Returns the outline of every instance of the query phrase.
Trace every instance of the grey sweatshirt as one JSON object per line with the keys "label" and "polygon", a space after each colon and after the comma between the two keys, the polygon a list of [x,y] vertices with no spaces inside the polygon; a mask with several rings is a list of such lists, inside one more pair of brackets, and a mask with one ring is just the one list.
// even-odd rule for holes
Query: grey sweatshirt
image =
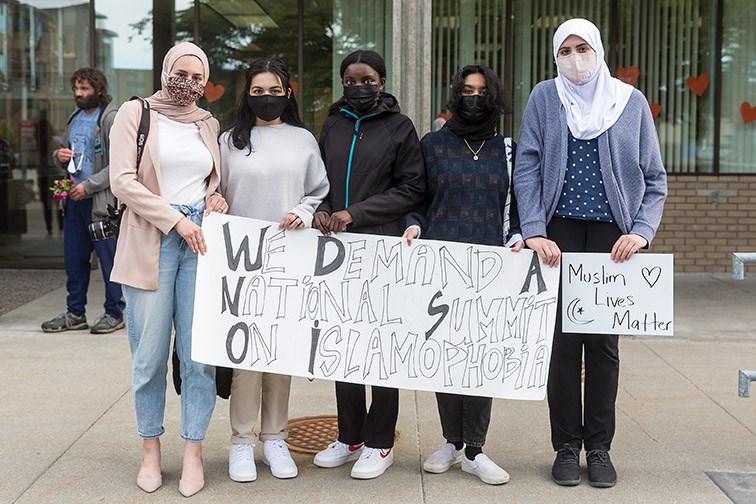
{"label": "grey sweatshirt", "polygon": [[[600,169],[607,197],[614,219],[623,233],[640,235],[650,244],[659,226],[667,193],[666,174],[661,158],[658,137],[646,98],[638,90],[634,90],[628,104],[616,123],[598,137]],[[567,168],[568,148],[568,127],[554,80],[537,83],[530,96],[523,116],[513,177],[523,237],[546,236],[546,226],[555,214]]]}
{"label": "grey sweatshirt", "polygon": [[248,153],[247,149],[240,150],[228,143],[229,133],[225,132],[220,137],[221,171],[220,191],[229,204],[228,214],[276,222],[280,222],[290,211],[299,216],[306,227],[310,227],[315,210],[329,192],[329,183],[317,142],[309,130],[285,124],[254,127],[251,132],[252,152]]}

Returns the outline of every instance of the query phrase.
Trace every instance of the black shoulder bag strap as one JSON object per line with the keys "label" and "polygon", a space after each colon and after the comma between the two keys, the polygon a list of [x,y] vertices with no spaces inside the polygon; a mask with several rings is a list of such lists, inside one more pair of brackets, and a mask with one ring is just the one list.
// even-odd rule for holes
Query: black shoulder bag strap
{"label": "black shoulder bag strap", "polygon": [[[150,107],[148,101],[138,96],[132,96],[129,100],[138,100],[142,103],[141,115],[136,138],[137,151],[136,160],[136,172],[138,173],[139,168],[150,129]],[[117,215],[122,216],[126,206],[123,202],[119,207],[117,197],[115,201],[118,210]],[[114,207],[112,211],[116,211]]]}
{"label": "black shoulder bag strap", "polygon": [[148,136],[150,127],[150,110],[149,103],[144,99],[138,96],[132,96],[129,100],[138,100],[141,102],[142,106],[141,116],[137,134],[137,148],[136,165],[137,173],[140,164]]}

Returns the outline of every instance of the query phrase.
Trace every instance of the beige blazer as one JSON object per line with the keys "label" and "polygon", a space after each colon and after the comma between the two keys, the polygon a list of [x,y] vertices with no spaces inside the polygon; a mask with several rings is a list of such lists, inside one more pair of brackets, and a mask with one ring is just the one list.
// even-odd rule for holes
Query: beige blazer
{"label": "beige blazer", "polygon": [[[141,103],[137,100],[124,103],[117,113],[110,135],[110,180],[112,191],[119,201],[126,204],[127,208],[122,218],[112,273],[111,281],[146,290],[157,290],[159,257],[162,236],[168,234],[183,216],[162,197],[159,153],[158,112],[150,111],[150,130],[138,172],[136,168],[136,137],[141,114]],[[220,181],[220,157],[218,141],[219,123],[215,118],[197,123],[202,138],[211,153],[214,163],[213,170],[208,178],[208,197],[214,193]]]}

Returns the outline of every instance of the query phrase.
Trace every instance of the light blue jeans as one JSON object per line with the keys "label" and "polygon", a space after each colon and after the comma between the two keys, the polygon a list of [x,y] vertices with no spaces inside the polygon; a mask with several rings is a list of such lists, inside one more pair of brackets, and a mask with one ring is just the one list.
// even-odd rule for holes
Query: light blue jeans
{"label": "light blue jeans", "polygon": [[[126,316],[129,340],[132,356],[132,388],[139,435],[145,439],[157,438],[165,432],[163,424],[164,416],[168,366],[172,329],[175,328],[177,352],[180,360],[182,424],[182,437],[187,440],[199,442],[203,440],[211,418],[216,398],[215,367],[191,361],[192,324],[197,262],[197,254],[193,253],[175,230],[162,237],[159,261],[158,290],[150,291],[123,285],[123,292],[126,302]],[[199,205],[172,205],[195,223],[201,224],[205,205],[204,201]]]}

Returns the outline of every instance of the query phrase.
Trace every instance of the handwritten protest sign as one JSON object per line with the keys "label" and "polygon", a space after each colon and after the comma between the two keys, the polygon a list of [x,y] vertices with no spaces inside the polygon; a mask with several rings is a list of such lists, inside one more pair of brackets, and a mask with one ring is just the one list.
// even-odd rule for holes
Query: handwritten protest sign
{"label": "handwritten protest sign", "polygon": [[624,263],[613,263],[609,254],[563,253],[562,258],[562,327],[564,332],[609,334],[673,335],[673,256],[669,254],[637,254]]}
{"label": "handwritten protest sign", "polygon": [[392,387],[519,399],[543,399],[547,380],[557,300],[558,269],[542,267],[533,252],[449,242],[418,240],[410,247],[401,238],[344,233],[326,238],[315,230],[281,231],[272,223],[212,213],[204,219],[203,228],[209,246],[207,254],[199,258],[195,303],[192,358],[203,363],[237,368]]}

